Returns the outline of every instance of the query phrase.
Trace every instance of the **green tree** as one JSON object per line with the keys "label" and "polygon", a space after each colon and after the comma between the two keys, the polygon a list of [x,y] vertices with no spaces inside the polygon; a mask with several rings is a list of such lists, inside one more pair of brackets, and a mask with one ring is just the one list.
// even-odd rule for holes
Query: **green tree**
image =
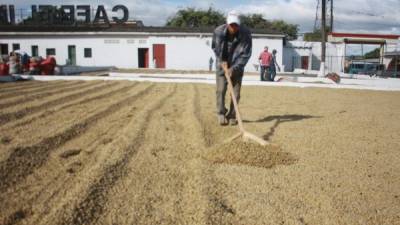
{"label": "green tree", "polygon": [[[317,30],[312,31],[314,32],[307,33],[304,35],[304,39],[305,41],[316,42],[321,42],[322,40],[322,31],[321,29],[317,29]],[[328,25],[326,28],[326,37],[331,31],[331,29]]]}
{"label": "green tree", "polygon": [[[225,17],[223,13],[210,7],[208,10],[199,10],[194,8],[190,8],[179,10],[175,15],[168,19],[166,26],[169,27],[188,27],[192,28],[197,27],[215,27],[221,24],[225,23]],[[290,39],[296,39],[299,30],[298,25],[290,24],[287,23],[282,20],[278,20],[270,21],[263,18],[262,14],[249,14],[241,16],[241,23],[246,26],[252,29],[261,29],[278,31],[284,33]]]}
{"label": "green tree", "polygon": [[297,39],[298,31],[299,31],[299,27],[298,25],[290,24],[287,23],[282,20],[273,20],[271,24],[272,29],[279,31],[287,35],[288,39],[292,40]]}
{"label": "green tree", "polygon": [[262,14],[250,14],[246,15],[242,15],[241,18],[242,24],[246,25],[248,27],[255,29],[267,29],[281,32],[287,35],[288,39],[292,40],[297,38],[299,28],[298,25],[290,24],[289,24],[282,20],[276,20],[270,21],[263,18]]}
{"label": "green tree", "polygon": [[250,28],[257,29],[271,29],[272,25],[268,20],[264,19],[262,15],[260,14],[249,14],[247,15],[243,15],[240,17],[241,21],[242,24]]}
{"label": "green tree", "polygon": [[368,59],[373,59],[380,58],[380,48],[377,48],[365,54],[365,58]]}
{"label": "green tree", "polygon": [[220,12],[210,7],[208,10],[198,10],[194,8],[189,8],[178,11],[173,17],[169,18],[166,24],[167,27],[188,27],[192,28],[199,27],[215,27],[223,23],[225,19],[224,15]]}

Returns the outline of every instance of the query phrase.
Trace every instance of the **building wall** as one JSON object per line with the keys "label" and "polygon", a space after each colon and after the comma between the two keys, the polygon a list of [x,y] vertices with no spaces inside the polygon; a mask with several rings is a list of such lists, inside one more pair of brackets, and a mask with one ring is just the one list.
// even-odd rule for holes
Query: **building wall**
{"label": "building wall", "polygon": [[[12,44],[16,43],[20,44],[20,49],[31,55],[31,46],[35,45],[39,46],[39,55],[45,57],[47,48],[56,48],[56,59],[58,64],[62,65],[66,64],[68,57],[68,45],[76,45],[76,57],[77,65],[84,66],[115,66],[119,68],[138,68],[138,48],[149,48],[149,54],[150,68],[154,66],[152,62],[153,56],[153,44],[165,44],[166,48],[166,69],[193,70],[208,70],[210,57],[213,57],[215,67],[215,57],[211,47],[211,41],[212,39],[210,35],[205,36],[201,35],[195,36],[169,36],[171,35],[157,36],[134,35],[128,36],[103,36],[99,37],[89,36],[70,36],[66,37],[60,36],[51,36],[41,37],[35,36],[29,37],[5,37],[0,35],[0,43],[8,43],[10,52],[12,49]],[[269,46],[271,50],[275,48],[278,52],[277,57],[278,64],[282,66],[283,54],[283,39],[279,38],[253,37],[253,53],[245,70],[251,72],[257,71],[258,57],[264,46]],[[92,58],[84,58],[84,48],[92,48]]]}
{"label": "building wall", "polygon": [[[309,70],[319,70],[321,61],[321,43],[319,42],[289,41],[284,48],[284,62],[286,66],[286,71],[292,72],[295,69],[301,69],[301,57],[305,56],[309,57]],[[326,52],[326,62],[327,70],[331,72],[342,72],[343,70],[344,57],[345,53],[345,48],[344,44],[327,43]]]}

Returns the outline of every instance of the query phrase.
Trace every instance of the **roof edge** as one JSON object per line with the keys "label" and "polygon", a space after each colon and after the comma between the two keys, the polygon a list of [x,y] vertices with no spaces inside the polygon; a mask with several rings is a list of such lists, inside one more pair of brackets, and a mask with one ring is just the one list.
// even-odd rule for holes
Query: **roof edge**
{"label": "roof edge", "polygon": [[[190,33],[186,32],[107,32],[101,31],[103,32],[0,32],[0,36],[90,36],[94,35],[101,36],[130,36],[134,35],[139,36],[166,36],[164,35],[173,36],[211,36],[214,34],[207,32],[194,32]],[[285,38],[285,35],[281,34],[265,34],[253,33],[252,36],[257,38],[258,37],[266,37],[281,38]]]}

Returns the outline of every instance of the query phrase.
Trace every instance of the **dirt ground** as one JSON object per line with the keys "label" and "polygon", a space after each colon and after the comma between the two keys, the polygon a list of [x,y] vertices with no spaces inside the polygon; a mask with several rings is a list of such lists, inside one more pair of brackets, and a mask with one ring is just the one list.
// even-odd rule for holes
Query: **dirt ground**
{"label": "dirt ground", "polygon": [[0,84],[0,224],[55,225],[74,224],[172,224],[244,224],[292,224],[299,225],[330,224],[395,225],[400,223],[400,92],[388,92],[307,88],[261,87],[243,87],[241,106],[245,128],[277,146],[262,148],[254,144],[240,142],[221,144],[237,132],[237,127],[221,127],[217,125],[215,113],[215,87],[211,85],[138,83],[134,82],[108,82],[58,81],[54,82],[29,82]]}

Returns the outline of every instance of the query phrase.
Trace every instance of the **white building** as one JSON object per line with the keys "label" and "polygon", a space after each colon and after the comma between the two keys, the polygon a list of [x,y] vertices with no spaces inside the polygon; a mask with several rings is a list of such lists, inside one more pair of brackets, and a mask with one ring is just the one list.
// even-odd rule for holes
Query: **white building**
{"label": "white building", "polygon": [[[381,48],[381,58],[376,60],[387,67],[389,67],[390,63],[393,59],[391,58],[384,58],[384,54],[398,51],[400,44],[400,35],[366,34],[335,33],[331,33],[328,37],[328,41],[326,45],[326,59],[325,64],[328,72],[344,72],[347,65],[348,67],[349,60],[348,51],[349,45],[361,45],[361,49],[363,45],[372,45]],[[321,60],[321,42],[289,41],[284,47],[284,60],[283,62],[287,71],[292,71],[296,69],[312,70],[319,71]],[[366,52],[360,53],[365,54]]]}
{"label": "white building", "polygon": [[[0,54],[7,54],[11,51],[19,49],[26,52],[30,55],[39,56],[54,55],[59,65],[70,64],[84,66],[114,66],[120,68],[159,68],[183,70],[208,70],[210,57],[215,58],[211,48],[212,30],[200,31],[185,29],[151,28],[144,27],[135,29],[109,30],[84,31],[78,30],[49,31],[42,27],[40,31],[30,30],[12,30],[0,31]],[[265,46],[277,50],[277,61],[281,66],[283,61],[283,44],[284,34],[271,34],[260,32],[253,32],[253,53],[245,71],[254,72],[258,69],[258,56]]]}
{"label": "white building", "polygon": [[[286,71],[292,71],[296,69],[311,70],[319,71],[321,63],[321,49],[322,45],[321,42],[290,41],[284,46],[284,59],[283,64],[285,65]],[[328,69],[328,71],[339,72],[343,71],[343,64],[345,57],[345,46],[332,43],[326,43],[326,66]]]}

